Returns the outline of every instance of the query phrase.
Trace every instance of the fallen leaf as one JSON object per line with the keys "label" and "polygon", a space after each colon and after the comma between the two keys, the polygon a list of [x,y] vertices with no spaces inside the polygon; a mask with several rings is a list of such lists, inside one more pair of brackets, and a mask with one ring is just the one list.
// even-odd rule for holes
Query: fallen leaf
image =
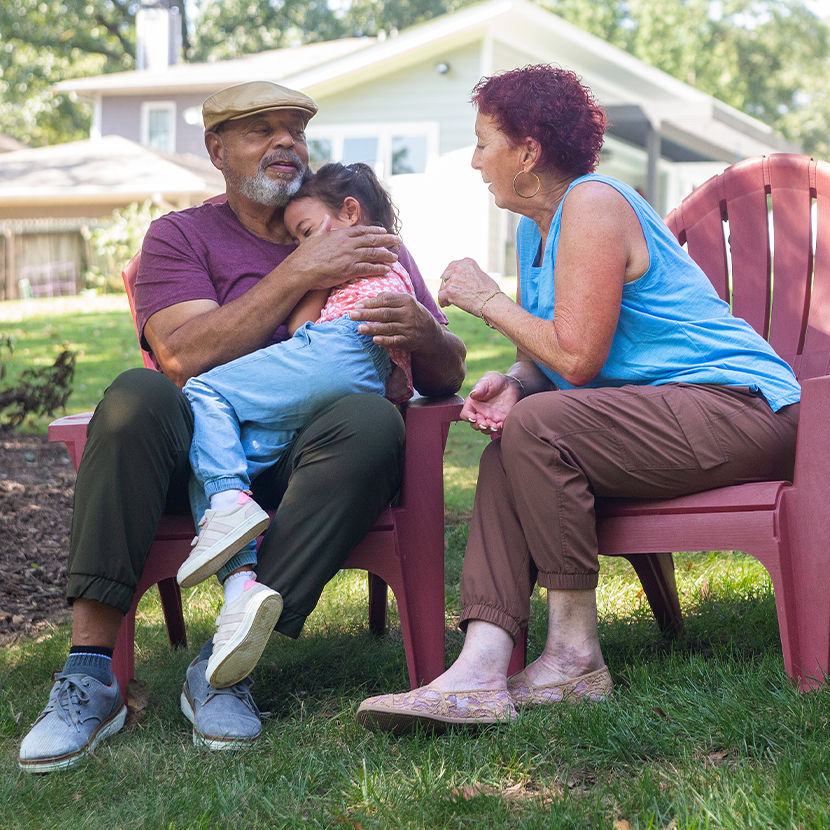
{"label": "fallen leaf", "polygon": [[136,723],[146,710],[149,701],[150,687],[146,681],[140,680],[134,678],[128,682],[127,693],[128,721],[129,725]]}
{"label": "fallen leaf", "polygon": [[631,830],[631,825],[627,820],[621,819],[619,820],[615,820],[613,826],[614,830]]}
{"label": "fallen leaf", "polygon": [[487,788],[483,783],[477,782],[476,784],[470,785],[465,785],[459,788],[455,788],[450,792],[457,798],[468,801],[481,794],[486,792]]}
{"label": "fallen leaf", "polygon": [[655,706],[652,707],[652,711],[659,715],[659,716],[665,720],[670,720],[669,716],[659,707]]}

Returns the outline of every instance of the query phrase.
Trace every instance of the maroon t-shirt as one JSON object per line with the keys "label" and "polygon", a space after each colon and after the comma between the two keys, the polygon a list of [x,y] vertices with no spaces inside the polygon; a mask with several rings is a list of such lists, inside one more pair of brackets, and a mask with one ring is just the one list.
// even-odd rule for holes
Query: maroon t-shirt
{"label": "maroon t-shirt", "polygon": [[[135,285],[136,317],[143,347],[149,351],[143,332],[146,322],[154,313],[180,302],[207,299],[223,305],[241,296],[293,252],[296,246],[272,243],[254,236],[239,221],[226,201],[218,205],[207,204],[167,214],[152,223],[144,239],[139,270]],[[440,323],[446,324],[447,320],[430,294],[416,265],[405,248],[400,247],[399,260],[411,277],[416,297]],[[289,337],[286,325],[280,325],[273,334],[270,343],[281,342]]]}

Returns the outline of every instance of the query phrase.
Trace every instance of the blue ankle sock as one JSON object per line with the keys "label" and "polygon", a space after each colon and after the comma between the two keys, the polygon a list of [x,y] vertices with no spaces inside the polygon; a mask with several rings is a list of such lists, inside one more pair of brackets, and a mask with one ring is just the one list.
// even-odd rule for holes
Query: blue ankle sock
{"label": "blue ankle sock", "polygon": [[64,674],[79,674],[91,676],[105,685],[111,685],[114,678],[111,667],[112,660],[111,655],[107,656],[105,649],[86,650],[82,647],[72,647],[62,672]]}

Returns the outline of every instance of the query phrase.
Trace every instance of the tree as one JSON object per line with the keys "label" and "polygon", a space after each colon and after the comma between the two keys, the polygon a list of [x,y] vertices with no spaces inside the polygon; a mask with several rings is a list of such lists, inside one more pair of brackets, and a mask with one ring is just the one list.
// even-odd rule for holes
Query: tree
{"label": "tree", "polygon": [[91,112],[88,107],[72,101],[66,96],[52,94],[51,87],[61,80],[129,69],[134,65],[135,48],[134,15],[132,6],[119,0],[5,0],[0,6],[0,122],[3,132],[32,146],[68,141],[88,137]]}
{"label": "tree", "polygon": [[[810,12],[806,0],[534,0],[542,6],[637,57],[767,123],[814,155],[830,158],[830,37],[827,24]],[[64,79],[134,68],[136,0],[6,0],[0,7],[0,123],[4,132],[33,146],[86,137],[91,116],[88,107],[50,93],[51,85]],[[188,7],[183,0],[170,0],[181,9],[187,61],[214,60],[297,44],[355,36],[388,34],[469,4],[473,0],[196,0]],[[187,7],[194,13],[189,28],[184,13]]]}
{"label": "tree", "polygon": [[707,0],[612,0],[608,3],[591,0],[539,0],[540,4],[582,28],[632,53],[636,57],[764,122],[815,156],[830,159],[830,28],[812,13],[803,0],[724,0],[714,3]]}

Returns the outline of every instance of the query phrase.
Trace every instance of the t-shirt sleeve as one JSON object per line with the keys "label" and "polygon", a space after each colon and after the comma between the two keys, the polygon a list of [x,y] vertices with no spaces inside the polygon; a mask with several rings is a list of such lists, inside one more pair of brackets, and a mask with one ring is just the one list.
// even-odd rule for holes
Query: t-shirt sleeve
{"label": "t-shirt sleeve", "polygon": [[409,274],[412,283],[415,290],[415,297],[423,306],[429,310],[439,323],[446,325],[448,321],[446,317],[440,309],[427,287],[415,261],[404,245],[401,245],[398,253],[399,261]]}
{"label": "t-shirt sleeve", "polygon": [[148,319],[157,312],[181,302],[206,299],[219,303],[214,285],[210,278],[206,254],[197,251],[188,237],[186,226],[181,220],[165,216],[152,222],[143,242],[140,263],[135,285],[136,321],[143,348],[150,350],[144,338],[144,328]]}

